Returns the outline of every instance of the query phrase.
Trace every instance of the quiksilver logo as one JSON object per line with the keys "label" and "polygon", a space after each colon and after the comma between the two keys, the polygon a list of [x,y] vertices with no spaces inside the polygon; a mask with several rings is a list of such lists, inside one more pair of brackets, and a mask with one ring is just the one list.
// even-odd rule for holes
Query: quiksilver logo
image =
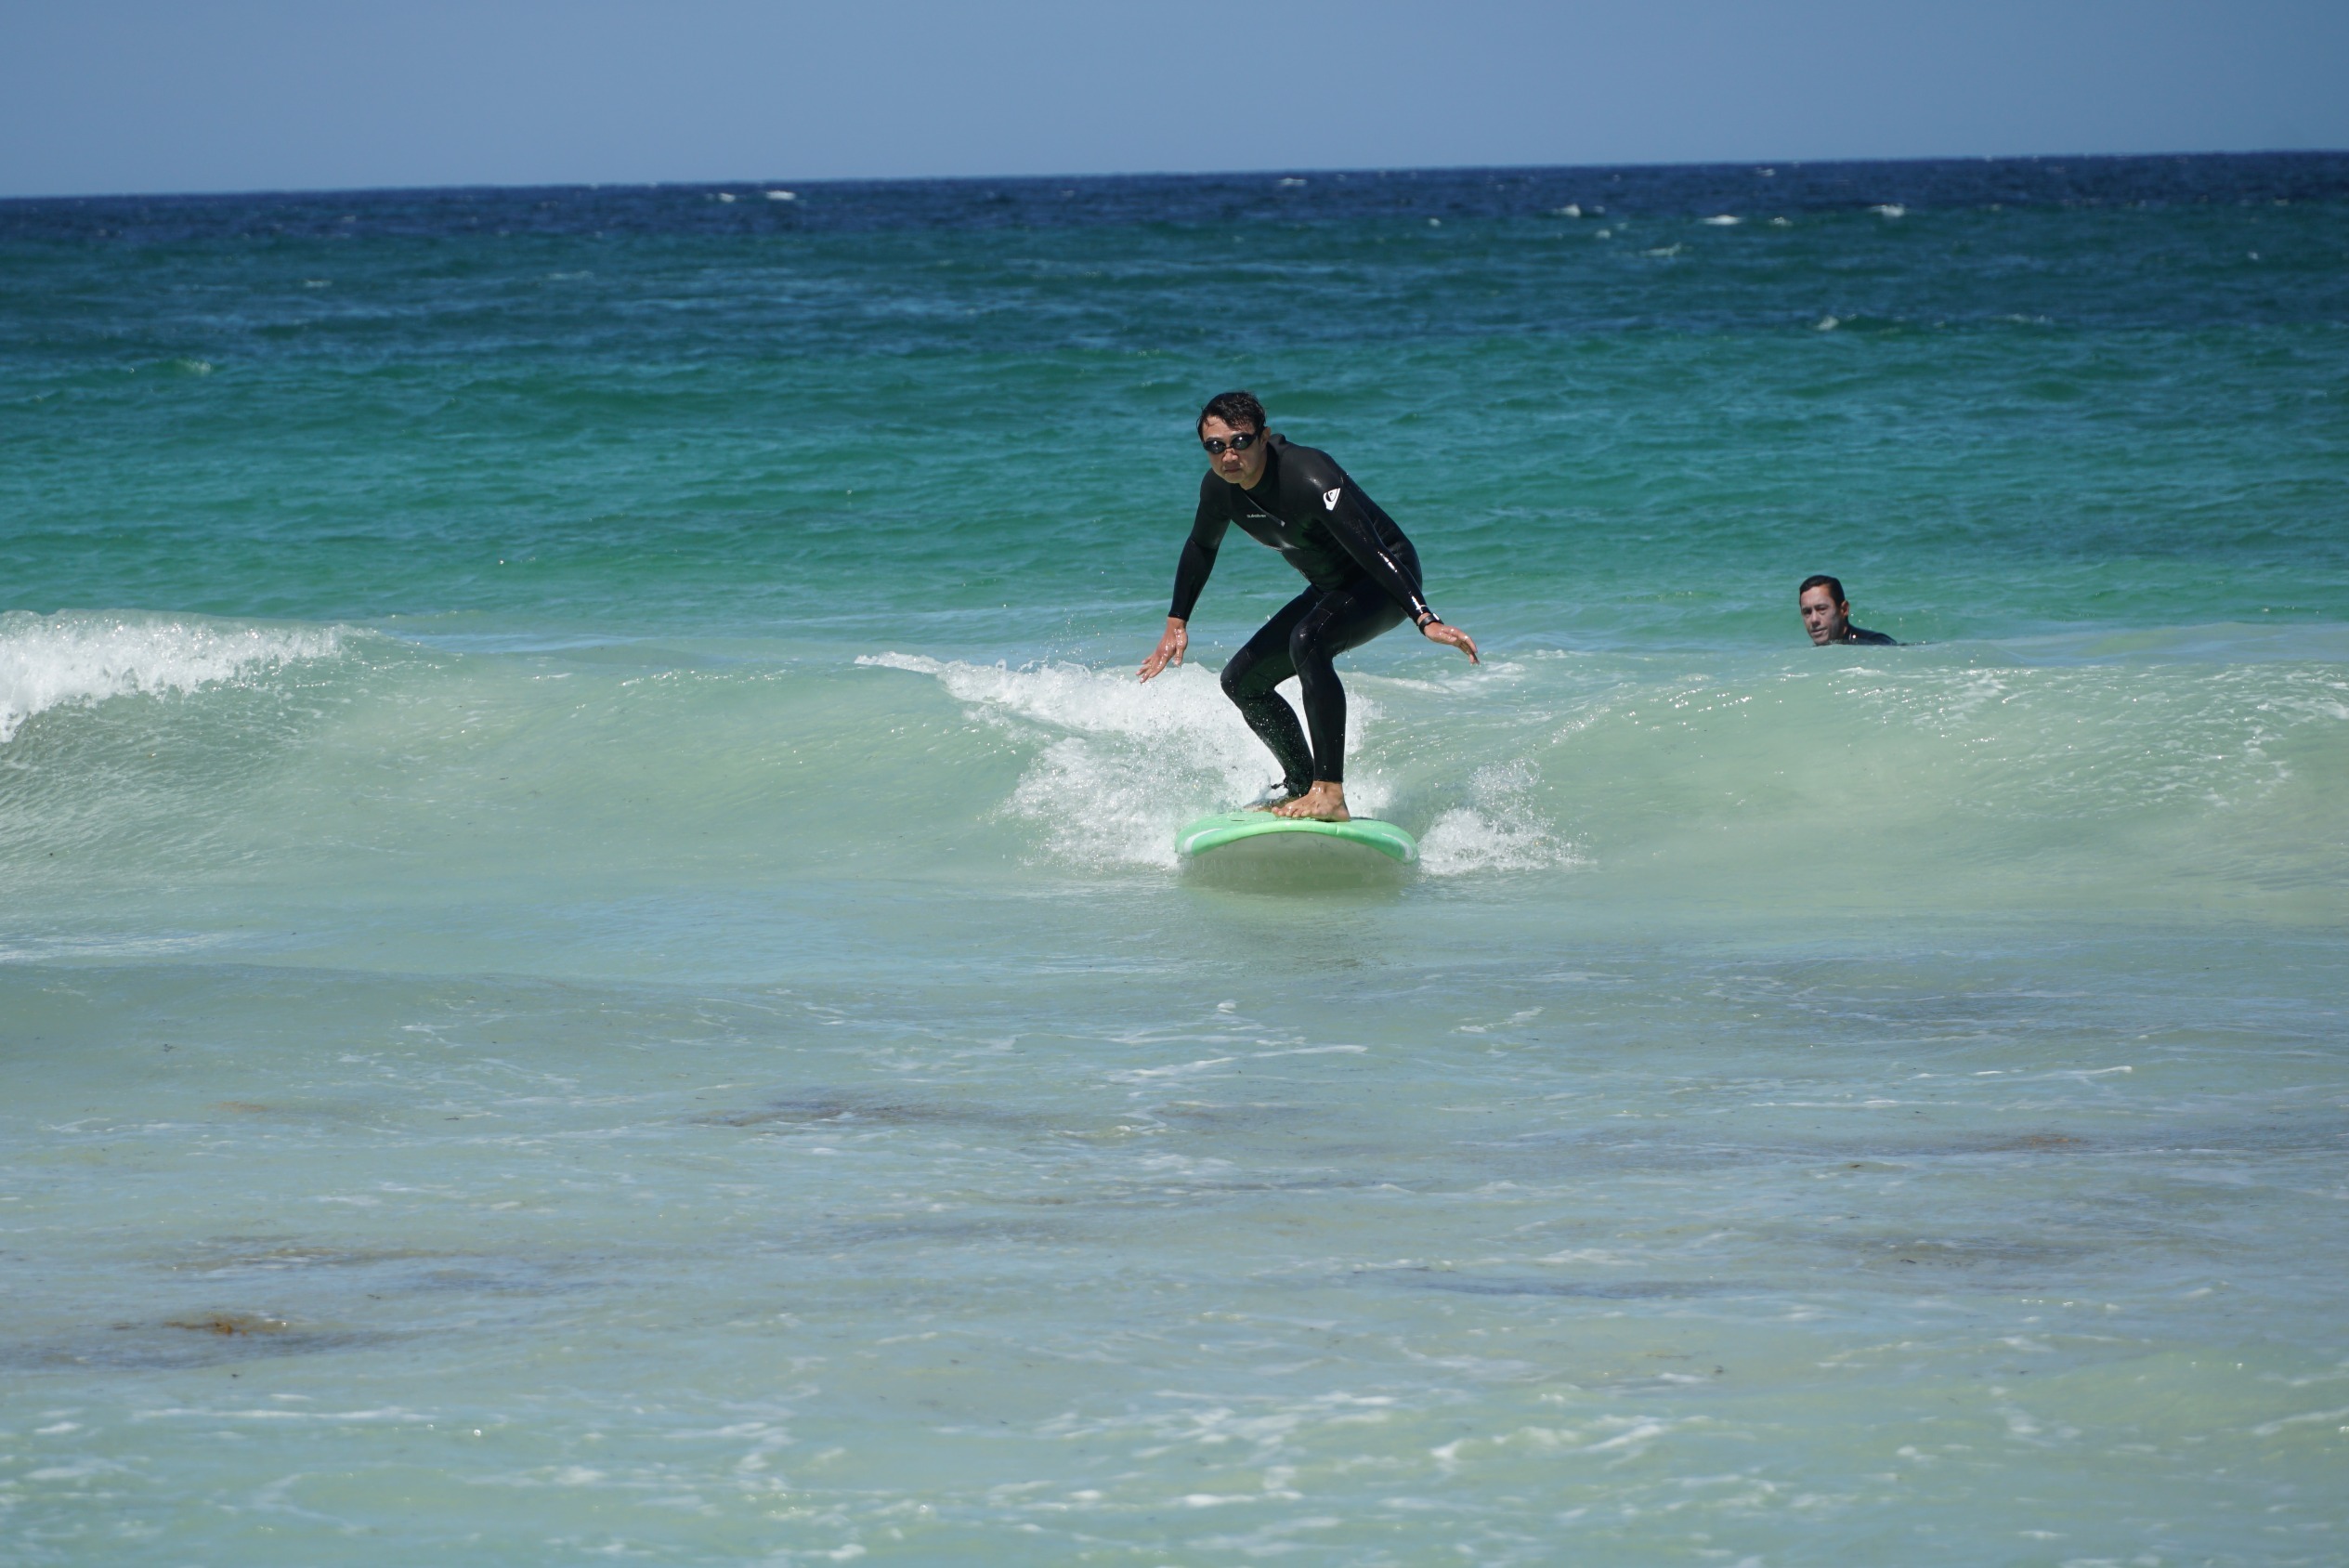
{"label": "quiksilver logo", "polygon": [[1325,510],[1334,512],[1343,487],[1332,489],[1323,493],[1322,498]]}

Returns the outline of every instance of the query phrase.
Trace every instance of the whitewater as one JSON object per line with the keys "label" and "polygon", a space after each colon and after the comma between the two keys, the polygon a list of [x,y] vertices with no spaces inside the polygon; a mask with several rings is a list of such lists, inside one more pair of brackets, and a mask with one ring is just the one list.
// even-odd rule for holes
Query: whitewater
{"label": "whitewater", "polygon": [[[2349,1530],[2343,940],[2349,919],[2349,159],[2312,156],[431,192],[0,203],[0,1561],[1234,1563],[2331,1563]],[[1143,686],[1197,484],[1196,406],[1236,385],[1345,466],[1415,540],[1436,608],[1479,639],[1482,666],[1396,632],[1348,656],[1351,797],[1422,841],[1409,874],[1308,888],[1205,880],[1173,853],[1176,829],[1273,782],[1216,674],[1296,580],[1235,539],[1199,604],[1190,663]],[[1901,647],[1812,648],[1794,601],[1817,570]]]}

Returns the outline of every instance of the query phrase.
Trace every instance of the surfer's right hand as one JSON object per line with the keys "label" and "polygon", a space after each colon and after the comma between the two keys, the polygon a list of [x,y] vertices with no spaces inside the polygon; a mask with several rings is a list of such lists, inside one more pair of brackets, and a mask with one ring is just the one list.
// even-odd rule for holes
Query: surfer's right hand
{"label": "surfer's right hand", "polygon": [[1158,646],[1140,668],[1139,679],[1147,682],[1170,665],[1181,665],[1189,640],[1184,621],[1170,617]]}

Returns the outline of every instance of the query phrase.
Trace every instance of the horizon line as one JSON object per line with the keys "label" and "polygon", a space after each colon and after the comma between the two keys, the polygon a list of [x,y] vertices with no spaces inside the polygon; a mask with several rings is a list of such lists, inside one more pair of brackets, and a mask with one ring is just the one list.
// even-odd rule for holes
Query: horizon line
{"label": "horizon line", "polygon": [[2270,148],[2190,151],[1929,154],[1883,158],[1628,160],[1586,163],[1468,163],[1338,167],[1275,164],[1214,169],[1021,174],[772,176],[680,179],[228,188],[190,190],[108,190],[42,194],[0,194],[0,203],[157,201],[572,190],[692,190],[735,186],[771,188],[1233,178],[1270,176],[1304,178],[1395,175],[1731,168],[1781,168],[2064,162],[2127,162],[2349,156],[2349,148]]}

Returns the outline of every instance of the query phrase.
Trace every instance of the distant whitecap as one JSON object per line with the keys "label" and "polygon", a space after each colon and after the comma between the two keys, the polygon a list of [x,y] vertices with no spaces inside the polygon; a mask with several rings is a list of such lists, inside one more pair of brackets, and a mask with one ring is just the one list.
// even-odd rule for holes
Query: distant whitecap
{"label": "distant whitecap", "polygon": [[1899,218],[1905,216],[1906,210],[1905,206],[1898,203],[1884,203],[1872,206],[1870,211],[1886,218]]}
{"label": "distant whitecap", "polygon": [[1721,227],[1735,226],[1741,223],[1742,219],[1738,216],[1723,214],[1706,217],[1701,220],[1705,225]]}
{"label": "distant whitecap", "polygon": [[734,203],[737,200],[736,194],[728,192],[720,192],[716,194],[716,201],[724,203]]}
{"label": "distant whitecap", "polygon": [[765,199],[776,202],[789,202],[797,200],[797,193],[791,190],[776,189],[764,191]]}
{"label": "distant whitecap", "polygon": [[1553,215],[1572,218],[1580,218],[1583,215],[1581,207],[1575,203],[1569,203],[1552,210]]}
{"label": "distant whitecap", "polygon": [[1814,330],[1824,332],[1834,331],[1840,324],[1839,320],[1832,314],[1823,314],[1814,325]]}
{"label": "distant whitecap", "polygon": [[1792,227],[1791,220],[1781,216],[1772,217],[1769,221],[1770,227],[1784,228]]}
{"label": "distant whitecap", "polygon": [[1307,178],[1296,176],[1283,176],[1277,182],[1279,187],[1301,187],[1308,183]]}

